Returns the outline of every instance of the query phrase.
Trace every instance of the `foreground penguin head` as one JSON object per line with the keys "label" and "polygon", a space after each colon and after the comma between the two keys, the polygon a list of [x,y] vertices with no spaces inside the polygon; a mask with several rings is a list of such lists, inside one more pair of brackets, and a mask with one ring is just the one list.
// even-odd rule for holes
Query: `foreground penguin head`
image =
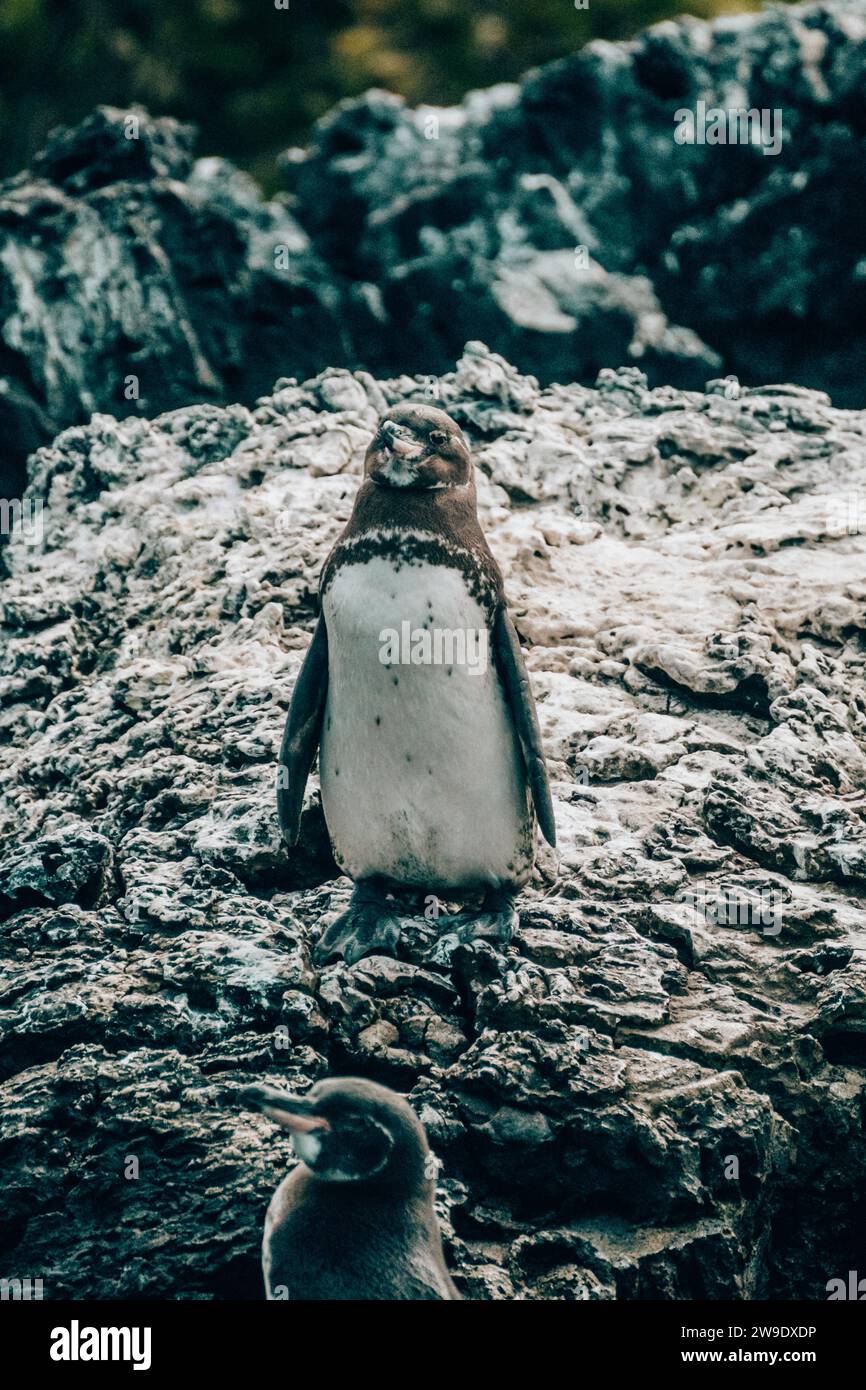
{"label": "foreground penguin head", "polygon": [[432,1184],[435,1167],[423,1127],[406,1101],[390,1089],[361,1078],[337,1078],[320,1081],[302,1099],[268,1086],[248,1087],[242,1093],[243,1100],[262,1109],[266,1114],[290,1132],[293,1149],[315,1178],[324,1183],[384,1184],[396,1190],[415,1189]]}
{"label": "foreground penguin head", "polygon": [[395,406],[381,416],[365,458],[365,475],[379,486],[405,489],[436,490],[465,486],[472,478],[472,462],[469,448],[459,426],[443,411],[430,405],[409,403]]}

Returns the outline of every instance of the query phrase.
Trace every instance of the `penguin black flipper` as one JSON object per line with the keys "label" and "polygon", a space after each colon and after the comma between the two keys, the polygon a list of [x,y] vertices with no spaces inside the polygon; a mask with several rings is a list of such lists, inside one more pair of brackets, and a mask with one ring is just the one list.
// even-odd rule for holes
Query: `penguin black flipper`
{"label": "penguin black flipper", "polygon": [[556,842],[556,835],[553,805],[535,704],[517,633],[505,607],[502,603],[497,609],[493,629],[494,654],[503,685],[507,703],[519,737],[536,814],[542,834],[552,847]]}
{"label": "penguin black flipper", "polygon": [[290,848],[297,843],[306,783],[319,745],[328,689],[328,639],[324,616],[320,614],[316,628],[294,688],[281,745],[277,786],[278,817],[285,842]]}

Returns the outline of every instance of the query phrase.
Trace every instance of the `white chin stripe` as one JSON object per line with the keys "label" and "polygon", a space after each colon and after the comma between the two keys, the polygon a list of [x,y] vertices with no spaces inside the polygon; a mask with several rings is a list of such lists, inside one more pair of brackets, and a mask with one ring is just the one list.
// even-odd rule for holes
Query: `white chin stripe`
{"label": "white chin stripe", "polygon": [[313,1132],[294,1132],[291,1136],[291,1141],[294,1151],[299,1158],[310,1167],[314,1167],[321,1150],[321,1139]]}

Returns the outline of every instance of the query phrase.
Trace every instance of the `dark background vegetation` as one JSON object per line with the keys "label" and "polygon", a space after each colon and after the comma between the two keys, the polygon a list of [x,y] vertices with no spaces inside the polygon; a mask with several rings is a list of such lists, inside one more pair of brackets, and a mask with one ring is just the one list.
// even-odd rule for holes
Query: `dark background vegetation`
{"label": "dark background vegetation", "polygon": [[471,88],[514,79],[530,67],[573,51],[591,38],[622,39],[647,24],[686,11],[701,16],[760,7],[756,0],[590,0],[588,9],[576,10],[573,0],[289,0],[289,9],[276,9],[275,0],[0,0],[0,173],[9,174],[25,166],[55,124],[77,122],[97,103],[146,105],[154,114],[170,114],[196,123],[202,131],[201,152],[222,154],[248,168],[269,191],[277,185],[276,155],[288,146],[304,142],[312,122],[340,99],[377,85],[404,94],[410,102],[452,103]]}

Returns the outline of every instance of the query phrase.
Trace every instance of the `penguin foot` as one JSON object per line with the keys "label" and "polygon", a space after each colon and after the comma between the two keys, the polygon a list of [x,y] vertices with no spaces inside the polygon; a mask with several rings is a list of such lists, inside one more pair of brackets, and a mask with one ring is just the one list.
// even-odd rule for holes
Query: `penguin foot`
{"label": "penguin foot", "polygon": [[457,946],[481,940],[493,942],[505,946],[510,942],[518,921],[514,894],[498,890],[487,893],[480,913],[462,912],[454,916],[442,919],[440,925],[445,928],[443,934],[438,938],[429,954],[430,961],[439,964],[448,964]]}
{"label": "penguin foot", "polygon": [[323,965],[335,957],[342,957],[350,966],[369,954],[395,954],[400,935],[400,922],[394,911],[394,904],[386,899],[384,890],[374,882],[357,884],[348,908],[323,933],[313,951],[314,964]]}

